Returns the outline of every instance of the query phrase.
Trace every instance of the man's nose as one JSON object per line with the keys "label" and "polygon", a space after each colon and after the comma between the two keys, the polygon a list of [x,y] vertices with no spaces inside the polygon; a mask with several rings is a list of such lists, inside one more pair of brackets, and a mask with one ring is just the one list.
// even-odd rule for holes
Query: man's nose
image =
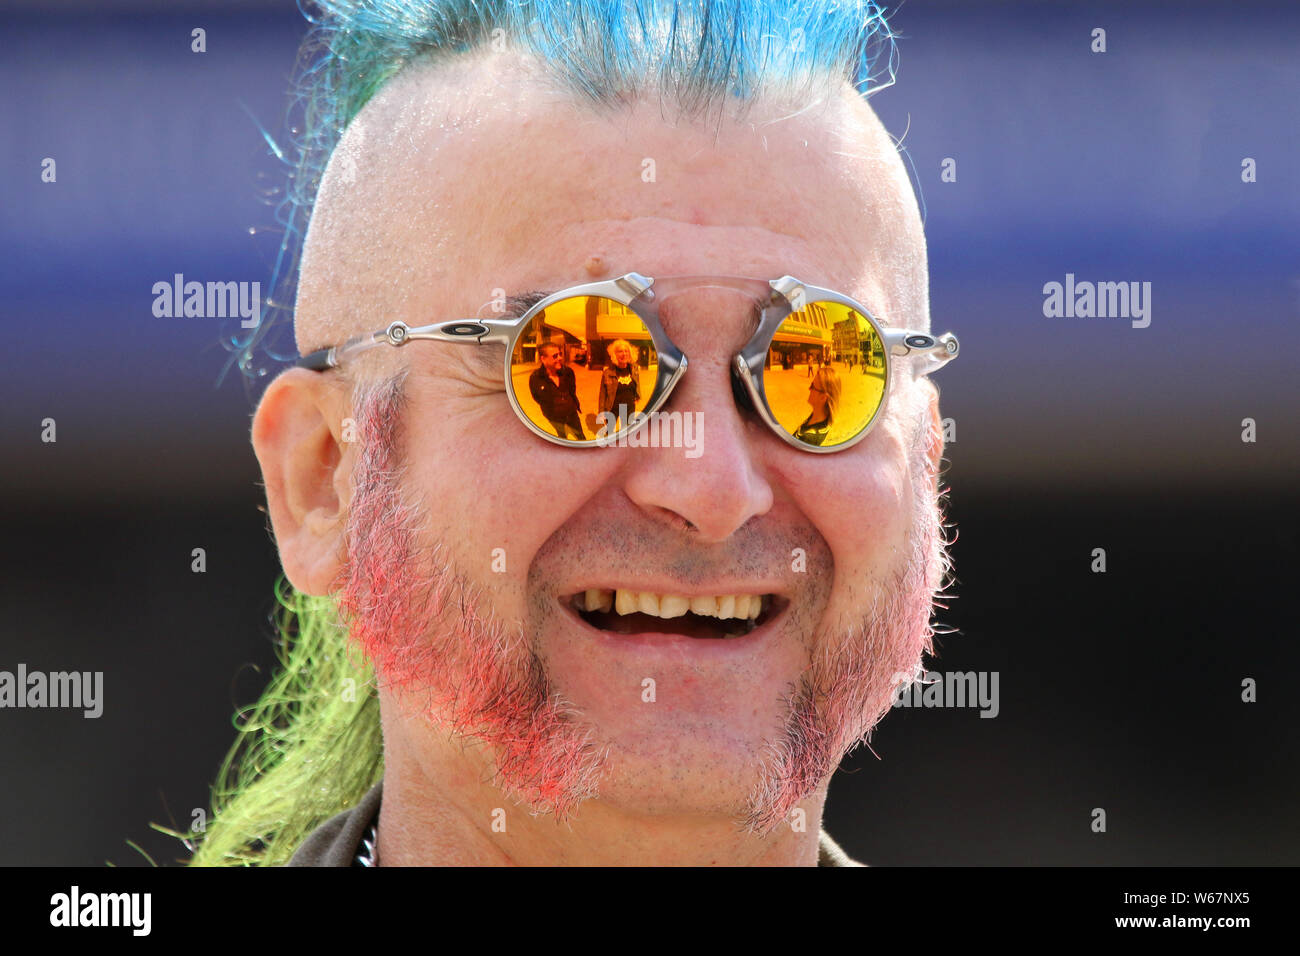
{"label": "man's nose", "polygon": [[[635,456],[628,470],[624,489],[634,503],[657,516],[674,515],[692,524],[703,542],[722,542],[754,516],[766,513],[773,505],[773,491],[757,460],[763,441],[758,429],[743,417],[733,395],[728,364],[715,358],[690,364],[661,413],[681,413],[681,429],[677,429],[676,414],[662,418],[659,424],[660,447],[628,449]],[[662,447],[665,431],[677,437],[692,435],[696,447]],[[663,426],[672,421],[671,431]]]}

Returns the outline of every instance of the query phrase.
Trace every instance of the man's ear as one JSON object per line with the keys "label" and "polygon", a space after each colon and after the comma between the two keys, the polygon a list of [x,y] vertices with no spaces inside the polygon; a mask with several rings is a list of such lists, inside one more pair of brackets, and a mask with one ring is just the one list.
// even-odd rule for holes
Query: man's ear
{"label": "man's ear", "polygon": [[252,441],[263,475],[272,527],[285,574],[296,591],[320,596],[329,593],[342,567],[347,513],[351,498],[352,444],[342,441],[341,424],[349,406],[349,392],[330,376],[300,368],[290,368],[275,379],[264,393],[253,418]]}

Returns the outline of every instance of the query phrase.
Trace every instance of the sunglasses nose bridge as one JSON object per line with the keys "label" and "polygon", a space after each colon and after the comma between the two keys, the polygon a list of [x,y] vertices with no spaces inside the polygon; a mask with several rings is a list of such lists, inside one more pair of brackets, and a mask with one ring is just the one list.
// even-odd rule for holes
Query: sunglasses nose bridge
{"label": "sunglasses nose bridge", "polygon": [[[698,278],[697,284],[690,284],[690,277],[677,277],[666,294],[647,293],[640,301],[642,316],[652,328],[656,327],[670,351],[682,356],[692,354],[702,345],[714,350],[719,344],[719,339],[725,337],[736,316],[722,315],[722,321],[706,322],[707,313],[694,313],[697,305],[680,310],[669,308],[664,316],[664,305],[676,299],[687,289],[728,289],[735,293],[737,285],[715,285],[706,277]],[[757,338],[762,336],[767,316],[775,299],[766,283],[758,280],[739,280],[734,282],[746,282],[744,304],[725,298],[724,312],[744,312],[744,322],[751,324],[746,341],[735,343],[730,354],[717,356],[727,364],[735,381],[736,365],[744,355],[758,356],[750,359],[761,367],[766,344],[757,342]],[[669,331],[669,325],[689,329],[687,349],[683,349]],[[761,295],[760,285],[766,289],[766,295]]]}
{"label": "sunglasses nose bridge", "polygon": [[[756,416],[766,421],[760,385],[762,369],[772,334],[781,317],[790,311],[789,300],[781,290],[774,291],[774,284],[761,280],[735,280],[735,284],[719,285],[706,276],[693,282],[691,277],[676,277],[660,293],[647,295],[642,303],[664,339],[681,357],[681,368],[670,378],[665,386],[660,407],[667,401],[686,369],[688,357],[672,338],[659,312],[664,303],[677,297],[684,290],[694,288],[725,288],[746,293],[747,318],[753,323],[748,336],[726,359],[729,387],[735,407],[742,417]],[[768,318],[774,308],[778,311],[775,322]],[[702,368],[697,366],[693,374],[701,374]],[[657,280],[655,288],[658,292],[662,280]]]}
{"label": "sunglasses nose bridge", "polygon": [[[749,367],[741,353],[737,351],[726,364],[729,387],[735,408],[743,417],[752,414],[762,415],[758,408],[763,399],[758,394],[756,384],[749,372]],[[678,359],[674,360],[668,356],[661,356],[661,362],[665,363],[666,374],[662,380],[656,399],[646,410],[663,410],[674,395],[678,393],[678,387],[685,377],[690,363],[689,356],[677,349]],[[704,374],[704,369],[698,366],[691,371],[693,375]],[[706,401],[701,404],[712,404]]]}

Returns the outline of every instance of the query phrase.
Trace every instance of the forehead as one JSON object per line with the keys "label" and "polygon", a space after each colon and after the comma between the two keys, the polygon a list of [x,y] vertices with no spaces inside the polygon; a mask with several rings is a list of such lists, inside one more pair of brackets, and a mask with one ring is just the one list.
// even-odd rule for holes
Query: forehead
{"label": "forehead", "polygon": [[553,87],[537,69],[499,55],[485,54],[453,64],[411,66],[381,90],[349,127],[324,176],[305,249],[298,304],[299,346],[314,347],[377,328],[396,318],[416,323],[473,314],[495,297],[592,281],[583,266],[592,255],[601,257],[611,276],[634,270],[648,275],[723,274],[773,278],[786,273],[857,296],[891,323],[926,328],[924,245],[914,198],[893,143],[867,106],[848,87],[829,89],[821,102],[798,108],[760,101],[741,119],[714,113],[708,120],[678,120],[653,96],[615,110],[598,110]]}

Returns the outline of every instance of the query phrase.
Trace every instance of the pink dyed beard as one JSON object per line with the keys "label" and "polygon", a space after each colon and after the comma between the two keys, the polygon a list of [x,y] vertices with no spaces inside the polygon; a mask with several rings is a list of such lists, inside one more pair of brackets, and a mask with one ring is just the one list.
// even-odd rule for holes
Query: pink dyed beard
{"label": "pink dyed beard", "polygon": [[892,706],[899,674],[914,674],[923,655],[933,653],[930,619],[935,595],[940,590],[947,563],[939,504],[932,477],[920,466],[913,475],[914,523],[909,538],[910,560],[857,625],[830,641],[825,633],[818,642],[814,660],[791,697],[783,735],[767,749],[758,785],[751,792],[741,823],[748,832],[768,832],[790,818],[796,805],[826,783],[844,756],[860,742],[866,742],[877,723]]}
{"label": "pink dyed beard", "polygon": [[424,709],[430,722],[489,744],[496,755],[499,788],[506,794],[564,820],[581,801],[596,794],[602,759],[590,738],[551,690],[543,667],[533,651],[512,652],[506,627],[490,612],[480,612],[476,591],[437,551],[422,551],[419,544],[420,513],[402,500],[398,440],[403,398],[399,379],[375,390],[360,403],[360,425],[364,443],[354,476],[355,493],[349,517],[346,566],[338,607],[353,636],[373,663],[381,685],[408,694],[425,692]]}
{"label": "pink dyed beard", "polygon": [[[476,587],[441,556],[441,548],[420,548],[421,513],[404,501],[401,491],[399,425],[404,402],[400,378],[373,390],[358,403],[363,444],[356,471],[339,608],[351,634],[371,660],[382,686],[409,694],[424,693],[423,710],[430,723],[488,744],[496,755],[497,785],[503,793],[564,822],[585,799],[596,797],[607,757],[596,741],[596,730],[554,693],[543,663],[522,632],[515,648],[506,624],[479,603]],[[913,482],[917,496],[911,560],[877,606],[837,642],[819,642],[817,656],[791,696],[784,734],[769,745],[758,783],[737,815],[738,827],[763,834],[788,819],[795,805],[824,785],[846,752],[863,739],[891,706],[896,673],[914,673],[923,653],[931,651],[930,609],[944,564],[938,507],[931,479]]]}

